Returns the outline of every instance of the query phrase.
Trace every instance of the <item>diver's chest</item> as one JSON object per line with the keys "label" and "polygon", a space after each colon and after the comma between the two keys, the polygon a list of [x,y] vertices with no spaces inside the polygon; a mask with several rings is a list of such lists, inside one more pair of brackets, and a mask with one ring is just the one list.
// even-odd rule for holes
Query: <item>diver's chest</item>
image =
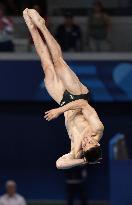
{"label": "diver's chest", "polygon": [[70,129],[71,131],[74,130],[72,131],[76,130],[80,132],[82,132],[84,129],[89,127],[89,124],[88,123],[83,116],[84,115],[79,114],[77,115],[73,117],[73,116],[66,119],[65,120],[65,124],[68,130]]}

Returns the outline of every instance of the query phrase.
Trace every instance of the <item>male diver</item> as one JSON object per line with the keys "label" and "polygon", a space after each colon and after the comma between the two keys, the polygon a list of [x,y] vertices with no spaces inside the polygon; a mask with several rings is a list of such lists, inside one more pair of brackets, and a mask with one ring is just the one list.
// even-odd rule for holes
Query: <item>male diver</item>
{"label": "male diver", "polygon": [[[82,84],[76,75],[64,61],[61,49],[59,45],[47,28],[45,24],[45,20],[40,16],[36,10],[32,9],[25,9],[23,12],[23,16],[30,32],[32,36],[37,53],[40,58],[42,66],[45,76],[44,80],[45,86],[49,94],[60,106],[59,108],[50,110],[45,113],[45,119],[49,121],[54,119],[58,117],[59,115],[64,114],[65,120],[65,124],[69,137],[71,141],[71,151],[58,159],[56,165],[58,169],[66,169],[81,165],[87,164],[96,163],[101,159],[101,150],[99,142],[103,134],[104,127],[97,114],[94,108],[90,106],[89,101],[89,91],[87,87]],[[41,39],[43,34],[45,40]],[[40,35],[40,30],[42,34]]]}

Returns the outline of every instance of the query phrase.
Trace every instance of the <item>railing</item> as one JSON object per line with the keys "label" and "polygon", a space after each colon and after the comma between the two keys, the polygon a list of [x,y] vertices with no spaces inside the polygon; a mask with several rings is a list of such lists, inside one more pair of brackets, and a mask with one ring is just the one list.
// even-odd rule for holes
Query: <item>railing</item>
{"label": "railing", "polygon": [[[79,53],[71,52],[67,53],[64,53],[64,56],[65,60],[75,60],[88,61],[92,60],[92,61],[96,60],[107,61],[107,60],[114,61],[122,60],[127,61],[132,60],[132,53],[127,52],[121,53],[116,52],[106,53],[100,53],[82,52],[77,52]],[[0,61],[5,60],[35,60],[39,60],[38,55],[37,57],[36,53],[30,53],[24,52],[26,53],[20,52],[16,53],[0,53]]]}

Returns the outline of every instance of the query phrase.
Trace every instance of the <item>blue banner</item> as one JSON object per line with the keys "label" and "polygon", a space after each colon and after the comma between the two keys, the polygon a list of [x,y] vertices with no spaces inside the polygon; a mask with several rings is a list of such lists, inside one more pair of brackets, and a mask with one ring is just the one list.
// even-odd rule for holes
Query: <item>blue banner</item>
{"label": "blue banner", "polygon": [[[102,102],[127,101],[132,101],[132,62],[128,61],[93,61],[95,62],[89,61],[69,61],[68,63],[71,68],[75,71],[79,78],[91,91],[91,97],[92,101]],[[36,60],[20,61],[16,61],[13,60],[9,61],[0,61],[0,101],[46,101],[51,100],[45,88],[43,80],[44,77],[40,62]]]}

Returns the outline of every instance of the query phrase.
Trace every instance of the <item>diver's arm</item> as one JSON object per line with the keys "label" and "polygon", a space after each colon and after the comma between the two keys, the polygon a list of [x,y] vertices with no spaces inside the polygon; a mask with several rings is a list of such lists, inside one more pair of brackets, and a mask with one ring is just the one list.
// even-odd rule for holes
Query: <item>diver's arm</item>
{"label": "diver's arm", "polygon": [[94,108],[93,108],[89,105],[88,107],[87,105],[82,109],[82,113],[84,117],[88,122],[92,130],[92,133],[91,138],[92,136],[95,140],[99,142],[103,135],[104,130],[104,126],[99,117],[97,113]]}
{"label": "diver's arm", "polygon": [[78,100],[76,100],[69,103],[59,108],[62,114],[63,113],[67,111],[70,110],[82,109],[88,104],[86,100],[80,99]]}
{"label": "diver's arm", "polygon": [[60,115],[67,111],[72,110],[81,109],[81,110],[85,108],[87,105],[88,107],[88,104],[86,100],[80,99],[78,100],[76,100],[69,103],[61,107],[54,109],[53,109],[49,111],[45,112],[45,114],[44,118],[49,121],[56,118]]}

